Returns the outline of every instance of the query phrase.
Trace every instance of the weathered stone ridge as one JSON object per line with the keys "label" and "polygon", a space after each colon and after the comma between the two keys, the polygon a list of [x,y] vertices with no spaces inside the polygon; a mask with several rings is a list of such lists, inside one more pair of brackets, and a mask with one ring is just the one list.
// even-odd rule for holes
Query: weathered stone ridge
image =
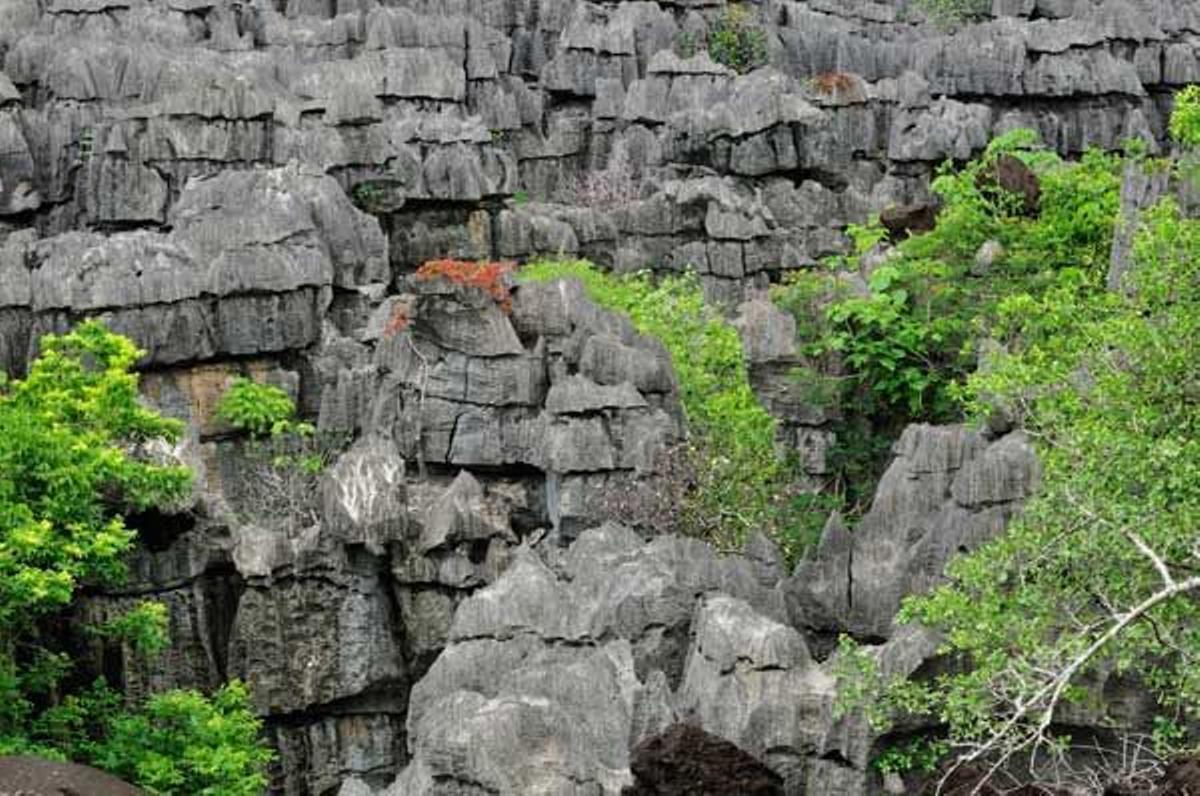
{"label": "weathered stone ridge", "polygon": [[[243,678],[280,754],[274,786],[279,793],[331,793],[351,774],[382,786],[407,759],[405,719],[413,686],[451,639],[473,632],[464,599],[501,577],[527,541],[562,547],[607,514],[588,498],[618,484],[654,493],[662,454],[681,440],[681,415],[672,364],[661,344],[637,334],[628,320],[596,308],[576,282],[515,286],[510,314],[482,290],[440,279],[412,281],[413,293],[390,297],[370,313],[352,311],[354,337],[342,336],[327,318],[304,374],[260,358],[147,373],[145,393],[167,411],[190,421],[190,433],[174,454],[197,470],[197,492],[188,512],[136,519],[142,538],[128,587],[82,601],[80,619],[103,622],[148,594],[168,605],[173,643],[169,653],[150,663],[99,639],[90,644],[95,666],[117,677],[132,698],[172,686],[214,687],[230,676]],[[357,438],[306,491],[282,491],[259,453],[211,416],[216,397],[241,372],[294,391],[313,377],[311,407],[322,433]],[[337,267],[318,245],[291,252],[286,244],[270,250],[282,266],[311,261],[315,279],[336,277]],[[666,653],[649,640],[635,657],[658,662]],[[221,245],[236,249],[235,223]],[[388,322],[398,310],[405,314],[402,330]],[[732,564],[729,577],[749,577]],[[681,661],[657,663],[678,672]],[[670,606],[646,605],[653,614]],[[539,610],[558,611],[557,601]]]}
{"label": "weathered stone ridge", "polygon": [[[886,205],[921,196],[931,167],[947,158],[965,159],[1001,130],[1031,125],[1064,154],[1133,137],[1161,142],[1170,91],[1200,77],[1196,40],[1200,8],[1194,0],[996,0],[989,20],[948,32],[924,22],[911,2],[775,0],[754,6],[767,35],[770,66],[741,77],[701,53],[685,58],[681,42],[702,40],[724,3],[493,0],[477,3],[228,3],[157,4],[138,0],[74,0],[42,6],[29,0],[5,0],[0,19],[0,217],[17,227],[33,223],[44,236],[82,229],[171,228],[189,178],[299,163],[331,178],[384,221],[393,276],[435,256],[524,256],[538,252],[578,252],[626,265],[699,269],[717,293],[738,294],[742,283],[805,264],[841,247],[840,227]],[[619,164],[633,189],[617,203],[580,176]]]}
{"label": "weathered stone ridge", "polygon": [[[634,746],[680,723],[695,723],[771,769],[786,794],[859,794],[879,785],[866,763],[877,739],[858,718],[834,722],[827,640],[838,630],[875,642],[888,668],[914,672],[931,654],[932,641],[892,624],[900,597],[936,581],[948,556],[997,534],[1037,486],[1037,468],[1027,439],[954,428],[909,428],[870,512],[853,535],[832,519],[814,560],[787,574],[772,545],[756,539],[746,557],[720,556],[697,541],[611,524],[614,494],[653,494],[663,457],[683,435],[677,383],[664,347],[591,303],[578,283],[513,286],[511,313],[484,292],[412,275],[426,259],[582,255],[621,269],[697,270],[711,296],[735,305],[755,387],[811,476],[823,477],[831,416],[800,399],[785,376],[795,361],[794,322],[760,297],[765,284],[846,247],[843,227],[891,205],[919,203],[939,162],[972,156],[996,133],[1027,125],[1067,156],[1137,136],[1160,148],[1172,90],[1200,79],[1200,0],[994,0],[989,18],[945,31],[924,21],[910,0],[766,0],[746,4],[767,35],[769,66],[742,76],[685,47],[716,24],[725,0],[338,0],[51,0],[0,0],[0,370],[19,375],[43,335],[97,315],[142,346],[146,398],[190,426],[177,455],[197,470],[198,491],[188,513],[135,518],[142,540],[127,588],[83,602],[81,618],[100,622],[148,594],[168,604],[174,647],[152,666],[92,638],[92,658],[134,697],[172,686],[214,687],[231,676],[245,677],[280,755],[272,790],[288,794],[370,793],[616,793],[635,784]],[[242,488],[256,467],[242,440],[212,415],[217,398],[237,374],[283,386],[324,434],[344,434],[349,445],[295,512],[258,513]]]}

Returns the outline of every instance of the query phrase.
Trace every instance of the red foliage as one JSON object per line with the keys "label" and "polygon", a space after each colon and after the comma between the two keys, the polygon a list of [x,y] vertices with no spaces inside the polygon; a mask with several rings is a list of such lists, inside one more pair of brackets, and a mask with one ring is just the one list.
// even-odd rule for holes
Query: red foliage
{"label": "red foliage", "polygon": [[390,337],[403,331],[409,326],[411,320],[407,306],[401,303],[397,303],[393,308],[389,319],[384,329],[384,336]]}
{"label": "red foliage", "polygon": [[854,88],[855,84],[854,75],[842,72],[831,71],[822,73],[812,78],[811,82],[814,89],[826,96],[831,96],[838,93],[848,91]]}
{"label": "red foliage", "polygon": [[505,277],[517,268],[515,263],[506,261],[490,262],[482,261],[478,262],[446,259],[425,262],[416,273],[416,278],[423,281],[444,278],[455,283],[479,288],[487,292],[507,315],[511,313],[512,300]]}

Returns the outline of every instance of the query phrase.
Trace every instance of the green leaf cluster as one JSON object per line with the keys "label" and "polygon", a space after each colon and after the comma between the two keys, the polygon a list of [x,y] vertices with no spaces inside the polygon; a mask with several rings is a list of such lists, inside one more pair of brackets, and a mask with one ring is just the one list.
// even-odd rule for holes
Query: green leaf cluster
{"label": "green leaf cluster", "polygon": [[167,608],[164,603],[153,601],[142,601],[130,610],[103,624],[91,629],[94,635],[128,642],[135,652],[149,656],[157,655],[170,646]]}
{"label": "green leaf cluster", "polygon": [[951,28],[965,21],[986,16],[991,11],[991,0],[915,0],[915,5],[937,26],[943,28]]}
{"label": "green leaf cluster", "polygon": [[[958,739],[977,738],[995,731],[1010,708],[995,695],[1027,696],[1045,677],[1091,645],[1119,614],[1163,587],[1159,571],[1131,540],[1133,533],[1159,554],[1176,576],[1195,571],[1200,513],[1200,293],[1200,222],[1183,217],[1172,199],[1147,212],[1135,248],[1137,262],[1129,295],[1082,290],[1083,280],[1066,278],[1054,289],[1037,296],[1020,293],[1002,303],[998,327],[1008,351],[967,382],[971,413],[980,419],[999,408],[1014,415],[1037,441],[1045,472],[1041,493],[1002,537],[950,565],[951,584],[907,603],[901,618],[920,621],[946,633],[946,651],[970,663],[970,673],[942,676],[930,689],[931,706]],[[1136,675],[1157,694],[1161,704],[1195,718],[1200,715],[1200,682],[1193,658],[1200,653],[1200,601],[1184,594],[1153,609],[1113,640],[1080,674],[1105,666]],[[1067,695],[1082,699],[1084,692],[1074,688]],[[1036,711],[1024,724],[1043,719]]]}
{"label": "green leaf cluster", "polygon": [[293,417],[295,413],[295,404],[285,391],[277,386],[259,383],[244,377],[237,377],[219,400],[216,407],[216,417],[237,429],[258,437],[279,435],[293,430]]}
{"label": "green leaf cluster", "polygon": [[[157,441],[176,441],[183,427],[141,405],[133,367],[143,354],[130,341],[89,320],[65,335],[49,335],[41,339],[41,354],[23,380],[0,381],[0,754],[23,753],[96,764],[122,773],[156,793],[173,794],[261,792],[267,751],[256,740],[260,723],[245,709],[245,691],[232,686],[210,701],[189,691],[154,696],[142,710],[124,708],[122,697],[101,681],[79,689],[80,674],[51,631],[82,586],[118,583],[125,574],[124,558],[136,538],[124,521],[126,513],[177,504],[191,492],[191,473],[184,467],[160,463],[152,448]],[[128,644],[137,654],[154,655],[168,646],[166,608],[158,602],[143,602],[89,632]],[[153,766],[125,766],[126,761],[145,759],[152,751],[161,761]],[[157,773],[173,767],[184,774]]]}
{"label": "green leaf cluster", "polygon": [[1169,123],[1169,131],[1172,138],[1185,148],[1200,148],[1200,85],[1191,85],[1178,92],[1174,97],[1175,105]]}
{"label": "green leaf cluster", "polygon": [[913,772],[930,773],[934,771],[949,752],[949,744],[943,740],[919,736],[888,746],[872,759],[871,766],[883,774]]}
{"label": "green leaf cluster", "polygon": [[309,527],[320,521],[320,475],[345,449],[348,443],[347,434],[318,432],[314,424],[296,419],[296,406],[286,392],[278,387],[238,377],[217,402],[216,417],[249,434],[249,439],[243,449],[246,456],[242,476],[229,492],[231,507],[242,522],[259,525],[281,522],[292,530]]}
{"label": "green leaf cluster", "polygon": [[153,696],[141,712],[120,714],[109,720],[108,732],[91,757],[96,765],[138,784],[152,794],[200,796],[257,796],[265,791],[268,781],[265,771],[274,754],[258,739],[261,723],[252,711],[246,686],[239,681],[232,681],[209,697],[192,690],[176,690]]}
{"label": "green leaf cluster", "polygon": [[683,507],[686,524],[693,532],[726,547],[738,547],[753,530],[763,529],[793,558],[814,541],[829,510],[812,496],[787,496],[792,471],[776,457],[775,422],[758,401],[750,385],[746,362],[738,333],[716,310],[707,304],[697,277],[692,273],[655,280],[648,271],[614,276],[585,261],[545,261],[526,265],[518,276],[522,282],[577,278],[599,306],[628,315],[637,331],[659,339],[671,355],[688,424],[692,457],[698,483],[689,505]]}
{"label": "green leaf cluster", "polygon": [[708,35],[708,52],[713,61],[724,65],[743,75],[767,63],[768,49],[766,31],[754,21],[750,11],[742,4],[729,4],[715,21]]}
{"label": "green leaf cluster", "polygon": [[0,393],[0,642],[0,656],[10,656],[38,617],[68,606],[81,581],[112,582],[124,574],[123,557],[135,535],[124,526],[123,513],[178,501],[190,490],[190,473],[184,467],[160,465],[136,454],[141,445],[155,439],[175,440],[182,429],[177,421],[166,419],[139,404],[136,377],[128,371],[142,354],[129,340],[110,333],[100,323],[88,322],[64,336],[50,335],[42,339],[42,352],[26,379],[9,383]]}
{"label": "green leaf cluster", "polygon": [[[909,237],[882,256],[880,246],[885,234],[878,223],[848,228],[854,245],[849,255],[830,259],[821,269],[795,272],[773,290],[772,299],[796,317],[798,342],[806,364],[796,375],[807,384],[820,386],[835,378],[843,387],[833,403],[842,405],[847,421],[838,429],[839,447],[833,454],[859,476],[878,471],[878,447],[856,443],[873,436],[885,438],[911,421],[946,422],[961,418],[960,390],[964,379],[977,367],[977,341],[989,337],[1002,303],[1013,294],[1041,295],[1065,278],[1079,282],[1082,290],[1101,291],[1107,268],[1120,196],[1121,157],[1093,150],[1070,163],[1039,147],[1035,132],[1018,129],[996,138],[979,157],[960,168],[945,163],[931,186],[943,203],[934,231]],[[1040,212],[1031,217],[1024,212],[1022,197],[1004,190],[988,178],[999,158],[1006,155],[1020,159],[1038,175],[1041,188]],[[976,253],[989,240],[1001,254],[984,273],[976,265]],[[870,495],[869,479],[849,490]]]}
{"label": "green leaf cluster", "polygon": [[1169,131],[1172,138],[1179,144],[1183,151],[1179,160],[1181,174],[1195,186],[1200,185],[1200,85],[1191,85],[1176,94],[1174,107],[1169,124]]}
{"label": "green leaf cluster", "polygon": [[[1139,681],[1156,697],[1161,711],[1149,736],[1154,753],[1164,757],[1197,747],[1196,722],[1200,717],[1200,603],[1195,592],[1165,593],[1165,585],[1184,582],[1200,571],[1200,256],[1200,225],[1170,197],[1142,213],[1133,246],[1134,264],[1120,293],[1103,289],[1104,255],[1111,237],[1113,177],[1123,165],[1117,156],[1091,153],[1074,165],[1037,158],[1044,175],[1042,219],[1011,222],[991,212],[975,216],[980,200],[970,185],[957,184],[933,238],[953,227],[968,251],[982,235],[1005,234],[1011,272],[993,294],[972,306],[984,321],[972,327],[996,341],[986,366],[967,373],[957,391],[968,419],[981,424],[1001,415],[1031,436],[1043,466],[1041,489],[1001,537],[950,563],[947,585],[905,601],[899,620],[921,623],[942,633],[947,665],[931,680],[891,682],[881,675],[871,654],[845,639],[838,655],[845,702],[839,709],[863,708],[876,726],[913,714],[931,716],[945,727],[952,747],[969,750],[992,738],[1005,753],[1034,753],[1046,741],[1041,728],[1052,726],[1055,677],[1065,672],[1064,701],[1097,710],[1105,706],[1084,683],[1113,673]],[[927,246],[927,240],[916,239],[901,251]],[[1188,106],[1178,102],[1174,129]],[[1060,748],[1070,740],[1059,737],[1048,742]]]}

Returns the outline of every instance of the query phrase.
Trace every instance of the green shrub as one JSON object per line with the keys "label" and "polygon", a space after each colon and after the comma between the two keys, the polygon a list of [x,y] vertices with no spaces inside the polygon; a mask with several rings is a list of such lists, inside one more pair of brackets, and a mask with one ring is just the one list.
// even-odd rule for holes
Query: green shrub
{"label": "green shrub", "polygon": [[949,750],[949,744],[944,741],[923,737],[917,737],[889,746],[880,752],[871,762],[871,766],[882,773],[897,773],[901,774],[910,772],[931,773],[936,770],[939,764],[946,756]]}
{"label": "green shrub", "polygon": [[[982,766],[1009,762],[1011,770],[1052,767],[1072,742],[1056,724],[1065,703],[1095,709],[1095,684],[1114,674],[1143,684],[1163,710],[1149,739],[1151,752],[1164,760],[1200,746],[1194,727],[1200,712],[1200,684],[1195,663],[1200,650],[1196,530],[1200,523],[1200,394],[1195,341],[1200,339],[1200,221],[1187,217],[1171,197],[1142,213],[1125,292],[1103,289],[1121,160],[1093,152],[1074,165],[1037,156],[1043,180],[1042,217],[1022,220],[982,206],[973,186],[956,183],[947,212],[957,235],[977,235],[963,219],[974,217],[988,236],[1004,235],[1009,253],[996,273],[966,294],[974,321],[968,328],[995,341],[987,367],[961,376],[955,389],[968,420],[981,425],[1001,412],[1036,445],[1042,467],[1040,489],[1000,537],[950,562],[945,586],[906,599],[898,620],[921,623],[940,633],[948,666],[922,682],[888,681],[870,655],[845,638],[838,653],[839,711],[862,707],[877,728],[918,715],[936,718],[959,761]],[[943,252],[952,267],[954,249],[940,245],[945,213],[935,232],[900,246],[902,257]]]}
{"label": "green shrub", "polygon": [[[154,439],[176,440],[182,425],[145,408],[138,399],[138,377],[129,371],[144,353],[97,322],[85,322],[68,334],[46,336],[26,379],[0,384],[0,754],[24,753],[97,764],[123,774],[158,794],[229,794],[261,792],[267,753],[257,741],[258,723],[250,714],[237,713],[238,686],[219,693],[211,702],[198,694],[173,692],[152,698],[143,710],[122,710],[122,697],[101,681],[81,690],[74,687],[79,674],[41,620],[57,622],[82,585],[117,584],[125,574],[124,558],[136,535],[124,525],[124,513],[175,504],[190,492],[191,475],[186,468],[161,465],[134,452]],[[166,611],[161,603],[146,602],[90,631],[95,635],[127,641],[135,653],[153,656],[168,646]],[[142,759],[141,751],[155,749],[159,757],[158,769],[187,769],[183,775],[158,775],[144,765],[127,768],[119,761]],[[155,746],[164,737],[175,737],[174,745]]]}
{"label": "green shrub", "polygon": [[[124,574],[122,555],[131,547],[135,534],[124,526],[122,513],[172,503],[189,493],[190,475],[186,468],[162,466],[131,456],[131,449],[151,438],[176,439],[181,429],[179,422],[163,418],[138,403],[137,377],[128,371],[142,354],[129,340],[108,332],[101,324],[89,321],[67,335],[42,338],[42,355],[33,365],[27,378],[0,387],[0,639],[15,640],[29,632],[34,619],[68,606],[81,581],[113,582]],[[0,658],[12,654],[12,648],[0,647]]]}
{"label": "green shrub", "polygon": [[[864,507],[887,454],[887,439],[910,422],[947,422],[961,418],[960,389],[976,365],[975,341],[988,336],[997,322],[998,309],[1006,297],[1022,293],[1037,295],[1055,287],[1064,274],[1077,275],[1083,290],[1102,291],[1108,266],[1114,222],[1119,208],[1121,161],[1118,156],[1090,150],[1079,161],[1068,163],[1040,147],[1033,131],[1015,130],[995,139],[980,157],[960,168],[942,167],[932,186],[944,203],[934,231],[905,239],[881,262],[877,256],[884,230],[876,224],[849,227],[854,246],[849,256],[833,258],[820,269],[792,274],[773,290],[773,299],[796,317],[799,348],[805,361],[799,377],[812,384],[816,374],[838,379],[843,388],[837,401],[846,409],[832,458],[838,461],[842,493],[858,495],[849,504]],[[986,177],[1003,155],[1015,156],[1034,169],[1041,183],[1040,212],[1033,218],[1024,213],[1021,197],[1004,191]],[[986,275],[972,274],[976,253],[987,240],[999,243],[1003,254]],[[848,286],[861,275],[867,255],[877,258],[861,293]],[[882,438],[883,444],[866,444],[873,437]]]}
{"label": "green shrub", "polygon": [[814,505],[790,495],[791,472],[775,455],[775,421],[760,405],[751,387],[738,332],[705,302],[698,279],[692,274],[655,280],[646,272],[620,276],[604,273],[585,261],[546,261],[528,265],[519,272],[520,281],[545,281],[562,278],[577,278],[597,305],[628,315],[639,332],[659,339],[670,353],[679,381],[680,395],[689,426],[692,465],[698,483],[683,511],[687,529],[728,548],[740,545],[751,531],[761,528],[776,539],[791,559],[814,541],[820,530],[810,518]]}
{"label": "green shrub", "polygon": [[986,16],[990,12],[992,4],[990,0],[914,0],[915,5],[933,22],[940,27],[948,28],[969,20]]}
{"label": "green shrub", "polygon": [[154,601],[143,601],[123,614],[101,625],[88,629],[92,635],[128,642],[135,652],[145,655],[156,655],[170,646],[168,631],[168,614],[166,604]]}
{"label": "green shrub", "polygon": [[1173,139],[1183,146],[1189,148],[1200,148],[1200,85],[1190,85],[1175,95],[1175,105],[1169,122],[1169,132]]}
{"label": "green shrub", "polygon": [[320,522],[321,514],[319,481],[322,473],[344,450],[348,441],[343,434],[319,433],[311,423],[297,420],[295,404],[283,389],[270,385],[259,384],[245,378],[237,378],[217,403],[216,417],[252,435],[244,449],[246,459],[243,477],[229,489],[234,509],[244,523],[259,525],[280,525],[292,531]]}
{"label": "green shrub", "polygon": [[260,384],[243,377],[237,377],[219,400],[216,409],[216,417],[237,429],[258,436],[277,435],[288,431],[295,412],[295,404],[284,390],[273,385]]}
{"label": "green shrub", "polygon": [[93,763],[138,784],[152,794],[167,796],[260,796],[268,784],[266,769],[274,754],[258,739],[262,724],[252,711],[246,687],[240,681],[231,681],[210,698],[195,691],[179,690],[152,696],[141,712],[120,714],[109,720],[106,736],[94,749]]}
{"label": "green shrub", "polygon": [[766,64],[768,53],[766,32],[753,21],[750,11],[744,6],[739,4],[729,4],[715,22],[708,36],[708,51],[713,60],[743,74]]}
{"label": "green shrub", "polygon": [[1191,85],[1176,94],[1174,108],[1170,119],[1169,130],[1172,137],[1184,150],[1180,163],[1180,170],[1184,178],[1194,185],[1200,185],[1200,85]]}
{"label": "green shrub", "polygon": [[[1194,346],[1179,343],[1200,339],[1200,222],[1184,219],[1172,199],[1147,213],[1135,246],[1137,266],[1130,274],[1134,289],[1127,294],[1084,289],[1078,274],[1063,273],[1058,286],[1039,295],[1017,294],[1003,300],[997,331],[1009,351],[968,381],[966,391],[972,416],[982,421],[1000,405],[1011,413],[1037,443],[1043,471],[1041,490],[1002,536],[949,565],[950,584],[906,601],[900,620],[921,622],[943,633],[946,654],[971,663],[969,671],[953,670],[925,683],[882,683],[860,692],[886,708],[881,721],[910,712],[914,705],[945,722],[958,749],[970,750],[987,741],[993,755],[1043,752],[1054,736],[1042,732],[1060,701],[1079,702],[1089,695],[1081,685],[1095,672],[1113,670],[1136,678],[1152,690],[1162,706],[1194,719],[1200,712],[1200,687],[1193,661],[1200,652],[1200,605],[1194,597],[1200,581],[1193,578],[1200,504],[1200,418]],[[1155,743],[1188,746],[1161,730]],[[1163,591],[1167,576],[1192,590]],[[1121,625],[1144,611],[1144,621]]]}

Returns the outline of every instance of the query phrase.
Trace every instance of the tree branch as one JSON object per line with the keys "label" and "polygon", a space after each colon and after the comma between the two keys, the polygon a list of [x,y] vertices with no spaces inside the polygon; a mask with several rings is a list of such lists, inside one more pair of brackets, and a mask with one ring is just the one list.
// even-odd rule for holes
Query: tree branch
{"label": "tree branch", "polygon": [[1125,535],[1143,555],[1150,559],[1156,569],[1162,578],[1166,589],[1175,585],[1175,580],[1171,574],[1163,559],[1140,538],[1136,533],[1126,530]]}
{"label": "tree branch", "polygon": [[[1018,705],[1012,716],[981,746],[959,758],[939,783],[939,794],[948,779],[962,764],[973,762],[999,749],[1019,723],[1045,701],[1042,716],[1036,728],[1018,743],[1004,751],[1000,759],[971,791],[972,796],[978,794],[998,768],[1016,751],[1031,743],[1038,743],[1050,726],[1054,712],[1066,688],[1083,667],[1110,642],[1132,624],[1158,605],[1183,593],[1200,590],[1200,575],[1178,582],[1167,572],[1164,586],[1127,612],[1116,616],[1113,625],[1096,639],[1029,699]],[[1161,560],[1141,539],[1139,549],[1161,564]]]}

